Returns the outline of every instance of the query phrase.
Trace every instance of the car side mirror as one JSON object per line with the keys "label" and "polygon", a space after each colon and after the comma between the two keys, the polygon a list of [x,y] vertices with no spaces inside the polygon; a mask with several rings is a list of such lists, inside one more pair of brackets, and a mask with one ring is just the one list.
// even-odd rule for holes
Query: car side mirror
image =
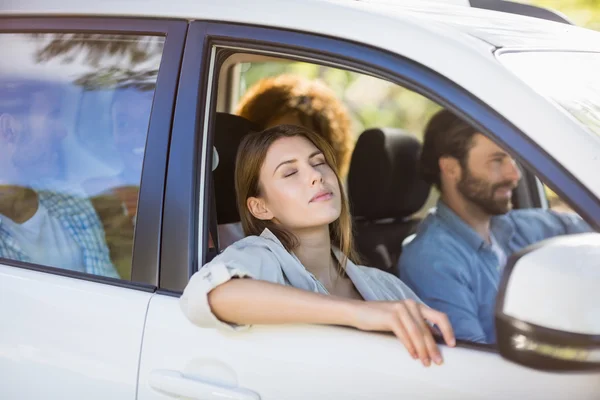
{"label": "car side mirror", "polygon": [[512,255],[506,265],[496,301],[495,316],[497,343],[500,354],[506,359],[531,368],[548,371],[579,371],[600,370],[600,233],[587,233],[552,238],[528,247]]}

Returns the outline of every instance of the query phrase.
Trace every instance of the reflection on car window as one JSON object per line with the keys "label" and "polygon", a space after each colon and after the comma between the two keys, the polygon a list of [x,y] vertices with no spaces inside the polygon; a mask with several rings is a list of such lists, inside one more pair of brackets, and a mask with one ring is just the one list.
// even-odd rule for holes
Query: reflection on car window
{"label": "reflection on car window", "polygon": [[142,164],[154,90],[164,39],[159,37],[88,34],[0,34],[0,46],[12,55],[0,61],[0,257],[81,272],[130,280],[134,231]]}

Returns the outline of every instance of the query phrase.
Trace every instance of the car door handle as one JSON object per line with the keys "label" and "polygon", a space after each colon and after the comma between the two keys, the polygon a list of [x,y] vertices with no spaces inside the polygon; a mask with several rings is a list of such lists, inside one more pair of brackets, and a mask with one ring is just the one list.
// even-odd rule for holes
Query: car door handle
{"label": "car door handle", "polygon": [[221,400],[260,400],[260,396],[256,393],[246,389],[226,386],[212,383],[204,382],[200,380],[186,377],[180,372],[171,370],[157,370],[150,373],[149,385],[155,390],[171,396],[178,397],[192,398],[206,400],[218,399]]}

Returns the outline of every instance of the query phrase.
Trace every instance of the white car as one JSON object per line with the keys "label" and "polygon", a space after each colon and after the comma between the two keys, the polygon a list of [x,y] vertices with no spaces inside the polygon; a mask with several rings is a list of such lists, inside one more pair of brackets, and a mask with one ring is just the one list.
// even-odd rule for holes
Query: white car
{"label": "white car", "polygon": [[[81,251],[78,265],[57,265],[49,261],[19,257],[0,224],[0,399],[81,399],[142,400],[175,398],[218,399],[593,399],[600,398],[600,241],[596,233],[557,239],[529,248],[512,260],[500,287],[496,312],[498,346],[461,342],[453,349],[440,344],[445,362],[441,367],[425,368],[413,360],[394,336],[332,326],[256,326],[245,332],[228,333],[193,326],[180,311],[179,298],[191,275],[214,254],[207,238],[220,222],[212,182],[213,144],[218,148],[220,169],[228,165],[224,150],[218,147],[218,115],[232,113],[240,64],[279,59],[300,61],[372,76],[403,87],[456,112],[511,152],[525,169],[518,207],[547,207],[539,177],[595,229],[600,228],[600,34],[559,21],[562,17],[546,12],[555,21],[472,7],[467,2],[310,0],[109,0],[87,1],[4,0],[0,5],[0,114],[18,113],[19,99],[37,99],[25,105],[41,115],[60,103],[50,118],[63,129],[61,156],[51,155],[29,173],[57,172],[35,190],[50,190],[77,199],[111,193],[123,218],[103,225],[108,243],[99,234],[97,221],[78,214],[63,230],[83,232],[87,239],[74,241]],[[118,115],[122,108],[139,106],[144,119],[142,138],[117,132],[135,130]],[[146,107],[143,98],[119,103],[128,90],[154,94]],[[95,205],[100,217],[115,204]],[[41,158],[52,145],[37,145]],[[122,245],[127,249],[120,262],[115,255]],[[103,262],[108,247],[114,264]],[[2,165],[15,161],[2,152]]]}

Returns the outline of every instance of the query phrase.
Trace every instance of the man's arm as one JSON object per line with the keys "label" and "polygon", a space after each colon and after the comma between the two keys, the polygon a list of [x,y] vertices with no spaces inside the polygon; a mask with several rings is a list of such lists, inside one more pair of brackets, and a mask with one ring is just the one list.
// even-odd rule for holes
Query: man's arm
{"label": "man's arm", "polygon": [[593,230],[580,216],[573,212],[558,212],[553,210],[543,209],[523,209],[513,211],[510,215],[516,228],[531,240],[537,241],[563,235],[592,232]]}
{"label": "man's arm", "polygon": [[592,232],[593,230],[579,215],[573,212],[569,213],[562,212],[558,212],[553,210],[547,210],[549,217],[555,220],[557,224],[560,231],[558,234],[572,234],[581,233]]}

